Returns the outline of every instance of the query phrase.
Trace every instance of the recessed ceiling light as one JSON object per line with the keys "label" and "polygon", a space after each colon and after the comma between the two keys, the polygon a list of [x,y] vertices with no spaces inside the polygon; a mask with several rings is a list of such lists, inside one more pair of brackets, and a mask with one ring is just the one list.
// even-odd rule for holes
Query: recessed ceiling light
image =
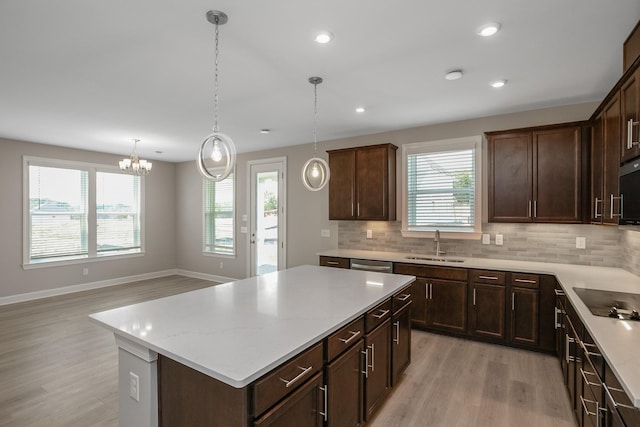
{"label": "recessed ceiling light", "polygon": [[270,129],[261,129],[260,132],[262,134],[268,134],[270,133]]}
{"label": "recessed ceiling light", "polygon": [[316,35],[314,39],[317,43],[321,44],[325,44],[330,42],[333,38],[333,34],[327,31],[322,31]]}
{"label": "recessed ceiling light", "polygon": [[448,80],[455,80],[460,79],[463,75],[463,74],[462,70],[452,70],[445,75],[445,79]]}
{"label": "recessed ceiling light", "polygon": [[494,88],[500,88],[506,85],[506,80],[498,80],[491,83],[489,84]]}
{"label": "recessed ceiling light", "polygon": [[358,107],[354,110],[358,113],[363,113],[365,112],[365,108],[363,107]]}
{"label": "recessed ceiling light", "polygon": [[500,29],[500,24],[498,23],[490,23],[485,25],[484,25],[478,30],[477,34],[483,37],[488,37],[493,35],[497,33]]}

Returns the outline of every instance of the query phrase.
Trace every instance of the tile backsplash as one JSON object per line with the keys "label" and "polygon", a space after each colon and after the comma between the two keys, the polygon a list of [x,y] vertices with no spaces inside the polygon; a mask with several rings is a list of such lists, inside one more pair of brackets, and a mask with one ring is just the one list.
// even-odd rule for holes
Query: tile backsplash
{"label": "tile backsplash", "polygon": [[[483,227],[483,233],[491,234],[491,245],[483,245],[480,240],[465,240],[441,239],[441,249],[449,256],[508,259],[598,266],[621,267],[640,276],[640,232],[613,227],[584,224],[541,224],[485,223]],[[356,249],[395,252],[404,252],[428,255],[436,253],[433,239],[402,237],[400,222],[382,222],[340,221],[338,228],[338,248],[343,249]],[[576,249],[576,237],[584,237],[586,241],[585,249]],[[495,245],[495,234],[502,234],[504,241],[502,246]],[[367,230],[372,230],[372,238],[366,239]]]}

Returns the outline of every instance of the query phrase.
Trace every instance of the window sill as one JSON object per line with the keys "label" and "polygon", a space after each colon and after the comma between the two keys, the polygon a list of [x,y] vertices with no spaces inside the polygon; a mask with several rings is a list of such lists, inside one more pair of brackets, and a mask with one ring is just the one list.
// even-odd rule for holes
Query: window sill
{"label": "window sill", "polygon": [[46,261],[31,263],[24,263],[22,266],[23,270],[40,269],[40,268],[55,267],[82,264],[105,261],[112,261],[140,257],[145,255],[144,251],[141,252],[116,255],[102,255],[94,257],[87,257],[57,261]]}
{"label": "window sill", "polygon": [[231,259],[236,259],[236,254],[222,254],[211,252],[207,252],[203,251],[203,255],[205,256],[218,258]]}

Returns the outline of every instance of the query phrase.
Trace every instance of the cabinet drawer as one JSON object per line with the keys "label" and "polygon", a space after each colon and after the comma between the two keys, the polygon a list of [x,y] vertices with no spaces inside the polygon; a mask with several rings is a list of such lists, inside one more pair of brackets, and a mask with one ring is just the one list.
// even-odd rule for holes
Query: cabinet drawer
{"label": "cabinet drawer", "polygon": [[504,285],[506,281],[506,273],[504,272],[485,270],[470,270],[470,279],[472,283],[484,283],[489,284]]}
{"label": "cabinet drawer", "polygon": [[364,325],[364,317],[362,316],[352,322],[331,335],[327,341],[327,355],[328,361],[332,361],[336,357],[359,341],[363,337],[365,332]]}
{"label": "cabinet drawer", "polygon": [[619,414],[626,426],[636,426],[640,425],[640,411],[634,407],[631,400],[622,387],[619,381],[611,369],[608,364],[605,367],[605,372],[604,385],[605,393],[610,401],[614,402]]}
{"label": "cabinet drawer", "polygon": [[537,289],[539,286],[539,276],[534,274],[515,273],[511,273],[511,278],[510,282],[511,286],[516,287],[532,288]]}
{"label": "cabinet drawer", "polygon": [[468,273],[466,269],[423,265],[414,264],[394,263],[394,272],[397,274],[402,274],[439,279],[465,281],[467,281]]}
{"label": "cabinet drawer", "polygon": [[349,269],[350,267],[350,259],[348,258],[322,256],[320,255],[319,266],[325,266],[338,268]]}
{"label": "cabinet drawer", "polygon": [[367,333],[375,329],[379,325],[391,317],[391,299],[387,299],[382,303],[367,312],[365,316],[365,325]]}
{"label": "cabinet drawer", "polygon": [[322,369],[323,359],[322,343],[318,343],[310,349],[295,357],[256,382],[253,388],[254,398],[254,403],[253,414],[257,417],[281,399],[304,383],[316,373]]}
{"label": "cabinet drawer", "polygon": [[395,314],[404,307],[409,304],[410,304],[413,298],[411,291],[413,285],[409,285],[397,293],[392,297],[392,313]]}

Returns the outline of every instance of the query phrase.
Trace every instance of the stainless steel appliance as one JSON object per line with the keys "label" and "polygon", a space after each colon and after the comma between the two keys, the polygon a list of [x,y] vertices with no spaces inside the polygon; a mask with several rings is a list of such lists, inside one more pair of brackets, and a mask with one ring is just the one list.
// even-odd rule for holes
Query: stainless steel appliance
{"label": "stainless steel appliance", "polygon": [[610,317],[622,320],[627,320],[640,321],[640,294],[599,290],[584,288],[578,288],[574,287],[573,289],[593,315],[599,316]]}
{"label": "stainless steel appliance", "polygon": [[387,273],[393,273],[393,263],[389,261],[383,261],[360,259],[350,259],[350,268],[354,270],[360,270],[380,272]]}
{"label": "stainless steel appliance", "polygon": [[[620,188],[620,219],[619,224],[624,225],[640,225],[640,158],[638,158],[620,167]],[[611,204],[613,208],[613,201],[614,197],[612,196]]]}

